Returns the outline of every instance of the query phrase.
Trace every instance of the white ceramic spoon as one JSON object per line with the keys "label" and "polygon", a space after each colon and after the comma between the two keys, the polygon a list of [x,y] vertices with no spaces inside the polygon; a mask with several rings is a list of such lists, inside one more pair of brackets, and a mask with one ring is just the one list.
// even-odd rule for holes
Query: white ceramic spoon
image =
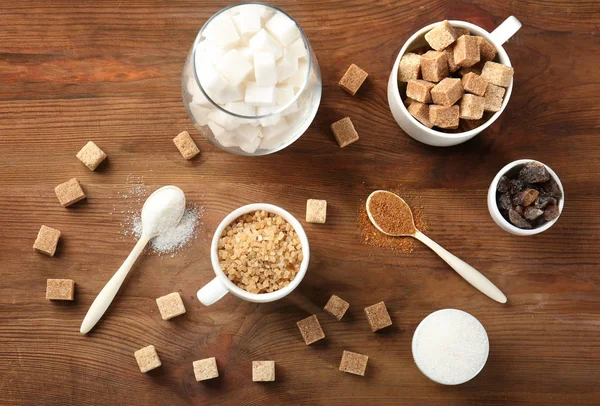
{"label": "white ceramic spoon", "polygon": [[[417,229],[414,223],[414,219],[410,208],[402,198],[391,192],[379,190],[372,193],[368,198],[366,203],[367,213],[371,222],[378,230],[387,235],[398,237],[403,236],[408,236],[413,237],[425,244],[431,249],[461,276],[474,287],[492,299],[503,304],[507,302],[507,298],[496,286],[477,270],[468,264],[446,250]],[[402,206],[402,210],[410,214],[410,220],[412,224],[411,233],[403,234],[392,234],[384,230],[374,217],[370,205],[373,197],[380,193],[385,193],[393,196],[393,198],[398,199],[398,204]],[[398,214],[388,213],[392,217]]]}
{"label": "white ceramic spoon", "polygon": [[142,235],[122,265],[100,292],[92,304],[82,323],[80,330],[80,334],[86,334],[93,328],[103,315],[113,300],[133,265],[151,238],[158,236],[178,224],[182,218],[185,208],[185,196],[182,190],[174,186],[165,186],[157,190],[148,197],[142,209],[141,217],[142,225]]}

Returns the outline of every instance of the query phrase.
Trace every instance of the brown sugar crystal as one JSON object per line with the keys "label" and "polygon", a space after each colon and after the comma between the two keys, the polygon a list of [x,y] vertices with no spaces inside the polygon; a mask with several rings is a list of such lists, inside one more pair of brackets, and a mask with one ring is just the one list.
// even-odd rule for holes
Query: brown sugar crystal
{"label": "brown sugar crystal", "polygon": [[427,42],[434,50],[438,51],[442,50],[447,47],[451,44],[455,42],[458,37],[457,33],[447,20],[445,20],[436,26],[424,36]]}
{"label": "brown sugar crystal", "polygon": [[61,233],[59,230],[49,227],[42,225],[39,231],[36,239],[33,245],[33,249],[43,254],[47,255],[51,257],[54,256]]}
{"label": "brown sugar crystal", "polygon": [[494,112],[500,111],[503,102],[503,98],[506,91],[506,89],[502,87],[489,83],[487,86],[486,91],[484,95],[484,110]]}
{"label": "brown sugar crystal", "polygon": [[157,298],[156,301],[160,313],[163,320],[168,320],[180,315],[184,314],[186,311],[184,304],[179,293],[178,292],[174,292],[167,295]]}
{"label": "brown sugar crystal", "polygon": [[369,74],[355,64],[351,64],[347,71],[341,79],[339,83],[340,87],[345,90],[349,93],[354,96],[368,76]]}
{"label": "brown sugar crystal", "polygon": [[74,298],[74,288],[75,284],[73,280],[69,279],[47,279],[46,299],[51,300],[65,300],[72,301]]}
{"label": "brown sugar crystal", "polygon": [[480,61],[480,54],[479,43],[476,36],[462,36],[458,38],[454,47],[454,63],[462,67],[468,67],[472,66]]}
{"label": "brown sugar crystal", "polygon": [[473,72],[470,72],[462,77],[461,82],[465,92],[471,93],[480,96],[484,96],[488,83],[485,79]]}
{"label": "brown sugar crystal", "polygon": [[255,382],[270,382],[275,381],[275,361],[252,361],[252,380]]}
{"label": "brown sugar crystal", "polygon": [[327,303],[324,308],[325,311],[335,317],[339,320],[341,320],[349,307],[349,303],[344,300],[336,295],[332,295]]}
{"label": "brown sugar crystal", "polygon": [[55,193],[60,203],[63,207],[67,207],[81,200],[87,198],[85,194],[76,178],[73,178],[66,182],[59,185],[55,188]]}
{"label": "brown sugar crystal", "polygon": [[172,140],[181,154],[186,160],[190,160],[200,153],[200,151],[195,143],[187,131],[183,131]]}
{"label": "brown sugar crystal", "polygon": [[135,357],[141,372],[144,373],[159,367],[162,365],[154,345],[150,345],[135,352],[134,355]]}
{"label": "brown sugar crystal", "polygon": [[457,105],[447,106],[431,105],[429,109],[430,117],[429,117],[434,126],[445,129],[454,129],[458,128],[459,118],[459,106]]}
{"label": "brown sugar crystal", "polygon": [[438,82],[449,75],[448,64],[445,52],[429,51],[421,56],[421,73],[424,80],[431,82]]}
{"label": "brown sugar crystal", "polygon": [[407,97],[415,100],[422,103],[432,103],[431,91],[437,84],[423,80],[418,79],[416,80],[410,80],[407,84],[406,93]]}
{"label": "brown sugar crystal", "polygon": [[411,210],[407,203],[392,192],[383,191],[372,194],[368,202],[368,209],[374,222],[378,225],[379,228],[389,235],[410,235],[414,234],[416,230],[414,225]]}
{"label": "brown sugar crystal", "polygon": [[87,166],[90,171],[94,171],[107,156],[94,142],[90,141],[75,155],[83,164]]}
{"label": "brown sugar crystal", "polygon": [[463,96],[464,92],[463,88],[461,84],[461,80],[456,78],[445,78],[436,85],[431,91],[431,96],[434,103],[438,105],[449,106],[455,103]]}
{"label": "brown sugar crystal", "polygon": [[331,125],[331,129],[340,147],[343,148],[358,140],[359,138],[358,134],[355,129],[349,117],[345,117]]}
{"label": "brown sugar crystal", "polygon": [[512,67],[489,61],[484,64],[481,76],[488,81],[488,82],[497,86],[506,87],[510,86],[513,77],[514,71]]}
{"label": "brown sugar crystal", "polygon": [[399,66],[398,73],[398,77],[399,81],[403,82],[407,82],[410,80],[417,80],[421,71],[420,64],[421,66],[421,56],[415,53],[408,52],[401,59]]}
{"label": "brown sugar crystal", "polygon": [[193,362],[193,368],[196,381],[202,381],[217,378],[219,375],[218,369],[215,357],[205,358],[207,359],[198,360]]}
{"label": "brown sugar crystal", "polygon": [[476,35],[475,39],[476,38],[479,44],[480,52],[480,60],[484,62],[489,61],[493,61],[495,58],[497,53],[495,48],[489,41],[482,37]]}
{"label": "brown sugar crystal", "polygon": [[384,328],[391,326],[392,322],[384,302],[382,301],[364,309],[366,316],[372,331],[375,332]]}
{"label": "brown sugar crystal", "polygon": [[307,346],[326,337],[321,327],[316,315],[313,315],[296,323],[304,340]]}
{"label": "brown sugar crystal", "polygon": [[365,376],[365,373],[368,361],[368,356],[365,355],[344,350],[340,364],[339,369],[341,371],[361,376]]}
{"label": "brown sugar crystal", "polygon": [[459,109],[460,118],[468,120],[477,120],[483,118],[485,98],[483,97],[470,94],[465,94],[462,98],[460,102],[460,111]]}
{"label": "brown sugar crystal", "polygon": [[434,126],[429,119],[429,105],[418,102],[413,102],[408,108],[409,113],[422,124],[428,128],[432,128]]}

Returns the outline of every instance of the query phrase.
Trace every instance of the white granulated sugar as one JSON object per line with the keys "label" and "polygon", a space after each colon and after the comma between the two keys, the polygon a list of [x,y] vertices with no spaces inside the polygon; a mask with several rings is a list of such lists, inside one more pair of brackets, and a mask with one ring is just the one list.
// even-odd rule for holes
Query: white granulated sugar
{"label": "white granulated sugar", "polygon": [[489,353],[489,343],[487,334],[482,324],[473,316],[463,311],[454,309],[444,309],[432,313],[421,322],[417,328],[413,337],[412,347],[413,357],[420,370],[429,378],[439,383],[449,385],[461,384],[468,381],[477,375],[485,364]]}

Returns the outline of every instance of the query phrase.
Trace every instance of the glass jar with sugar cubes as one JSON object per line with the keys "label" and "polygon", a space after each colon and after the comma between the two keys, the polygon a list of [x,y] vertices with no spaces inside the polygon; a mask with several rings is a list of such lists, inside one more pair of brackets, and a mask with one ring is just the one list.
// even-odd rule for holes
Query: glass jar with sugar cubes
{"label": "glass jar with sugar cubes", "polygon": [[253,156],[274,153],[288,146],[300,137],[313,121],[320,103],[322,88],[321,76],[317,60],[306,37],[296,22],[281,9],[264,3],[242,3],[221,10],[208,20],[199,33],[185,63],[182,81],[182,96],[188,114],[198,131],[213,144],[225,150],[236,154]]}

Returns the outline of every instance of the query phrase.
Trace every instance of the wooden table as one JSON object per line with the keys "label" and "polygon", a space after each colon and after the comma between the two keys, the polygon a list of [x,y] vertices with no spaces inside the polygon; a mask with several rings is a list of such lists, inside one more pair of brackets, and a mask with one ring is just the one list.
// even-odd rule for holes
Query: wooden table
{"label": "wooden table", "polygon": [[[598,196],[600,107],[598,20],[600,7],[593,2],[537,1],[456,3],[449,1],[276,1],[300,22],[316,52],[323,75],[323,101],[313,125],[301,139],[282,152],[259,159],[230,155],[210,145],[193,129],[180,99],[180,77],[186,54],[203,22],[227,3],[220,1],[30,1],[0,3],[0,177],[2,184],[0,195],[0,403],[36,405],[173,405],[177,404],[436,405],[599,405],[600,401],[600,273]],[[490,30],[512,13],[523,22],[523,29],[505,46],[516,69],[514,93],[504,115],[484,134],[460,146],[445,149],[425,146],[406,136],[395,123],[387,107],[386,84],[396,53],[413,31],[443,18],[468,20]],[[305,225],[311,244],[311,264],[305,280],[291,296],[273,304],[255,305],[229,296],[207,309],[196,300],[195,291],[214,276],[209,259],[209,240],[220,219],[239,205],[261,201],[278,204],[302,219],[307,198],[327,199],[329,206],[327,225]],[[88,337],[79,334],[79,325],[90,304],[134,244],[121,225],[140,206],[136,199],[125,199],[141,178],[149,189],[172,183],[184,188],[189,201],[206,208],[197,239],[174,257],[151,254],[141,258],[104,319]],[[500,306],[474,290],[422,245],[409,255],[361,244],[357,226],[357,211],[368,194],[378,188],[396,188],[411,198],[411,204],[423,207],[429,235],[482,271],[508,295],[509,303]],[[566,209],[553,229],[529,239],[508,235],[493,223],[486,207],[486,192],[492,178],[504,164],[519,158],[534,158],[549,164],[560,176],[566,190]],[[417,324],[430,312],[443,308],[460,308],[476,316],[486,328],[492,345],[488,363],[477,379],[456,388],[431,383],[414,366],[409,345]],[[31,246],[42,223],[62,230],[58,254],[52,259],[34,252]],[[393,327],[376,335],[370,332],[362,308],[384,299],[393,318]],[[328,129],[331,122],[350,115],[362,137],[357,143],[340,150]],[[169,322],[160,320],[154,298],[175,291],[181,292],[188,313]],[[45,300],[46,278],[74,278],[77,300],[65,304]],[[328,337],[322,344],[306,347],[301,339],[295,322],[316,312]],[[53,188],[77,176],[89,198],[66,210],[58,204]],[[73,155],[91,139],[110,155],[107,164],[91,173]],[[349,63],[359,64],[370,76],[355,98],[336,87]],[[337,371],[343,349],[370,356],[366,377],[357,377]],[[148,374],[140,374],[132,352],[150,343],[157,347],[164,366]],[[201,158],[186,163],[170,141],[180,130],[189,130],[202,150]],[[216,356],[221,377],[199,384],[193,377],[192,360]],[[251,360],[276,360],[277,382],[260,385],[251,381]],[[321,311],[334,292],[352,303],[349,313],[341,323]]]}

